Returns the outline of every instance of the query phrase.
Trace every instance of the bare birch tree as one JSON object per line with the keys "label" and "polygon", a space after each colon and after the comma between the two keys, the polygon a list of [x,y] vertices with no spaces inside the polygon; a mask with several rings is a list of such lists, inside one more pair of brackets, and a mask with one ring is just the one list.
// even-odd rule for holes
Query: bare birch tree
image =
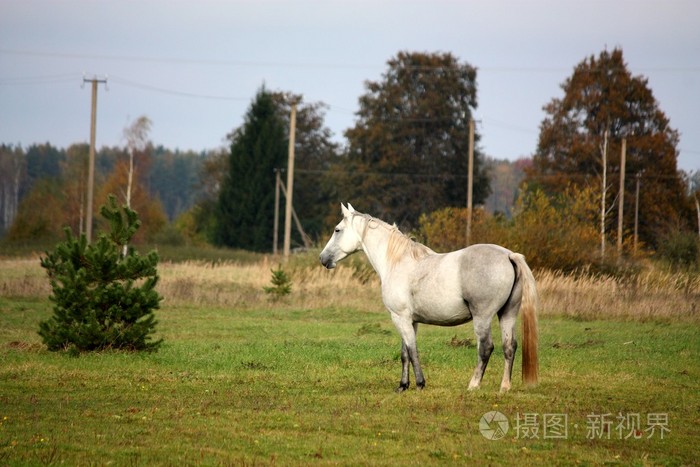
{"label": "bare birch tree", "polygon": [[[145,116],[141,116],[130,125],[124,129],[123,135],[127,142],[127,150],[129,158],[129,163],[128,178],[125,197],[125,203],[127,207],[131,208],[131,202],[134,172],[135,172],[134,159],[134,153],[137,151],[144,151],[148,143],[148,138],[152,123],[150,119]],[[122,254],[127,255],[127,245],[124,245]]]}

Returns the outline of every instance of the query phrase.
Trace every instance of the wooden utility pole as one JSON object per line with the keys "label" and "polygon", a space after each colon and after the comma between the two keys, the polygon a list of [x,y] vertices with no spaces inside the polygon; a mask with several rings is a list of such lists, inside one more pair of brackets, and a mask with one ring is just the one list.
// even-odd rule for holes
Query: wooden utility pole
{"label": "wooden utility pole", "polygon": [[278,240],[279,218],[279,208],[280,186],[281,182],[280,175],[280,169],[274,169],[275,175],[275,202],[274,209],[273,232],[273,253],[275,256],[278,252]]}
{"label": "wooden utility pole", "polygon": [[608,132],[606,128],[604,135],[604,141],[602,151],[602,185],[601,208],[601,225],[600,229],[601,239],[601,261],[605,260],[605,237],[606,229],[605,225],[606,209],[607,178],[607,154]]}
{"label": "wooden utility pole", "polygon": [[288,154],[287,181],[287,190],[285,216],[284,245],[284,249],[283,253],[286,258],[290,255],[291,234],[292,212],[293,182],[294,184],[294,160],[295,156],[294,152],[295,140],[296,114],[296,102],[291,105],[290,128]]}
{"label": "wooden utility pole", "polygon": [[[292,217],[294,221],[298,231],[304,243],[304,248],[312,248],[312,242],[310,238],[306,233],[303,228],[296,212],[292,206]],[[279,187],[281,188],[283,196],[287,197],[288,195],[284,185],[280,179],[279,183]]]}
{"label": "wooden utility pole", "polygon": [[637,171],[636,178],[635,201],[635,211],[634,228],[633,251],[636,256],[637,251],[638,237],[638,223],[639,203],[640,183],[641,173]]}
{"label": "wooden utility pole", "polygon": [[86,222],[86,238],[89,243],[91,241],[92,231],[93,204],[94,184],[95,151],[96,129],[97,90],[98,84],[101,83],[106,84],[106,78],[100,79],[94,77],[90,79],[83,78],[83,82],[90,82],[92,91],[91,96],[91,122],[90,137],[89,160],[88,172],[87,191]]}
{"label": "wooden utility pole", "polygon": [[473,118],[470,118],[469,123],[468,157],[468,175],[467,198],[467,215],[466,238],[466,246],[471,245],[471,235],[472,213],[473,203],[472,199],[473,193],[473,174],[474,152],[474,128],[475,124]]}
{"label": "wooden utility pole", "polygon": [[626,138],[622,138],[622,143],[621,151],[620,174],[619,202],[618,209],[618,228],[617,245],[618,255],[622,255],[623,237],[623,222],[624,200],[624,188],[626,164]]}

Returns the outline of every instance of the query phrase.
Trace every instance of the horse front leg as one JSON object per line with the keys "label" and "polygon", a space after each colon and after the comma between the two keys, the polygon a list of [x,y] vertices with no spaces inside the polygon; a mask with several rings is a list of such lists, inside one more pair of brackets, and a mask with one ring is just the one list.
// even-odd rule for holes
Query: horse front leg
{"label": "horse front leg", "polygon": [[418,389],[423,389],[425,385],[425,381],[419,360],[416,340],[417,328],[417,323],[413,323],[392,313],[392,319],[402,338],[401,360],[402,362],[402,374],[399,386],[396,388],[396,392],[402,392],[408,389],[410,385],[409,374],[410,365],[412,364],[416,381],[416,385]]}
{"label": "horse front leg", "polygon": [[406,343],[402,338],[401,356],[402,368],[402,374],[399,386],[394,390],[397,392],[402,392],[408,389],[410,385],[409,376],[409,365],[410,361],[408,349]]}
{"label": "horse front leg", "polygon": [[408,347],[409,354],[409,358],[413,364],[413,368],[416,381],[416,388],[422,390],[425,386],[425,379],[420,365],[418,352],[417,345],[417,335],[418,323],[412,323],[414,339],[412,347]]}

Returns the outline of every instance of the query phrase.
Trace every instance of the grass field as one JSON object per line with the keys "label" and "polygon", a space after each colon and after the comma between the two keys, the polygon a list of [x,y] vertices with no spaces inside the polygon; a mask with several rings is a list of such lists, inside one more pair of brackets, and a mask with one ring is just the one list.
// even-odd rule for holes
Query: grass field
{"label": "grass field", "polygon": [[[622,294],[607,280],[574,281],[540,274],[543,307],[540,322],[540,384],[533,388],[522,388],[518,363],[511,393],[498,394],[503,363],[498,332],[493,333],[497,345],[480,391],[465,390],[476,359],[471,327],[444,328],[421,326],[418,343],[427,380],[426,390],[394,394],[400,374],[399,339],[381,305],[377,284],[357,265],[330,272],[301,263],[289,266],[294,291],[287,300],[272,303],[262,291],[276,262],[262,260],[254,264],[175,263],[161,265],[163,305],[158,314],[158,336],[166,340],[159,352],[151,354],[104,352],[73,357],[44,350],[36,333],[39,321],[51,316],[48,287],[36,260],[0,260],[0,464],[9,465],[296,464],[428,464],[477,462],[481,464],[696,464],[700,429],[700,341],[696,308],[699,294],[693,279],[655,279],[657,290],[640,278],[635,290]],[[480,426],[481,417],[495,410],[505,415],[509,428],[501,439],[495,421]]]}

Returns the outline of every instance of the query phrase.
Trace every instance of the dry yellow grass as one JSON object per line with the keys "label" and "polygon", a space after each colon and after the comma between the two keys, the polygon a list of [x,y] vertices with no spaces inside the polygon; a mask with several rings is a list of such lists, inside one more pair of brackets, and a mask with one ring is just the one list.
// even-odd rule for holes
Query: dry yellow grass
{"label": "dry yellow grass", "polygon": [[[158,267],[161,278],[159,292],[165,297],[166,303],[222,306],[236,308],[255,308],[269,304],[271,299],[262,289],[270,285],[272,270],[277,268],[279,264],[266,258],[262,261],[254,264],[224,263],[215,265],[196,262],[174,263],[163,263]],[[363,309],[381,307],[381,300],[379,296],[378,283],[363,285],[358,278],[353,277],[353,269],[349,267],[341,267],[329,272],[319,265],[318,267],[281,267],[289,276],[292,283],[292,293],[287,300],[276,303],[276,306],[291,306],[307,308],[332,307],[349,307]]]}
{"label": "dry yellow grass", "polygon": [[577,276],[548,271],[539,271],[536,275],[540,297],[541,314],[553,314],[585,319],[611,319],[660,320],[672,319],[696,321],[700,319],[700,276],[692,273],[670,273],[650,269],[633,276],[620,278],[584,274]]}
{"label": "dry yellow grass", "polygon": [[[271,304],[271,298],[263,290],[263,286],[269,286],[273,269],[278,268],[279,260],[265,257],[262,261],[250,264],[230,262],[216,263],[193,261],[173,263],[163,261],[158,267],[160,278],[158,290],[164,298],[163,307],[170,305],[197,305],[216,306],[240,309],[260,308]],[[315,308],[326,307],[356,308],[362,310],[382,310],[378,279],[374,277],[364,283],[351,266],[344,264],[330,272],[320,265],[314,266],[293,265],[282,267],[290,277],[292,284],[292,294],[286,299],[275,303],[275,307]],[[51,291],[48,279],[37,258],[16,259],[0,258],[0,296],[23,298],[48,297]]]}
{"label": "dry yellow grass", "polygon": [[36,258],[10,259],[0,258],[0,296],[7,297],[45,297],[49,295],[51,291],[49,283],[45,272],[40,266],[38,257]]}
{"label": "dry yellow grass", "polygon": [[[540,316],[563,316],[585,319],[678,320],[700,321],[700,278],[697,274],[661,272],[652,268],[633,276],[620,278],[582,274],[575,276],[549,271],[537,271],[536,275],[540,300]],[[270,284],[271,270],[278,268],[279,260],[266,257],[261,262],[250,264],[228,263],[214,264],[194,261],[179,263],[164,262],[159,265],[160,280],[159,291],[164,297],[163,308],[172,305],[200,305],[244,309],[272,306],[271,298],[262,289]],[[376,311],[383,311],[378,280],[374,274],[358,274],[358,268],[344,263],[331,272],[306,261],[282,266],[292,281],[292,293],[287,299],[274,303],[275,308],[283,307],[307,309],[329,307]],[[23,259],[0,259],[0,295],[7,297],[47,297],[50,293],[50,286],[37,258]]]}

